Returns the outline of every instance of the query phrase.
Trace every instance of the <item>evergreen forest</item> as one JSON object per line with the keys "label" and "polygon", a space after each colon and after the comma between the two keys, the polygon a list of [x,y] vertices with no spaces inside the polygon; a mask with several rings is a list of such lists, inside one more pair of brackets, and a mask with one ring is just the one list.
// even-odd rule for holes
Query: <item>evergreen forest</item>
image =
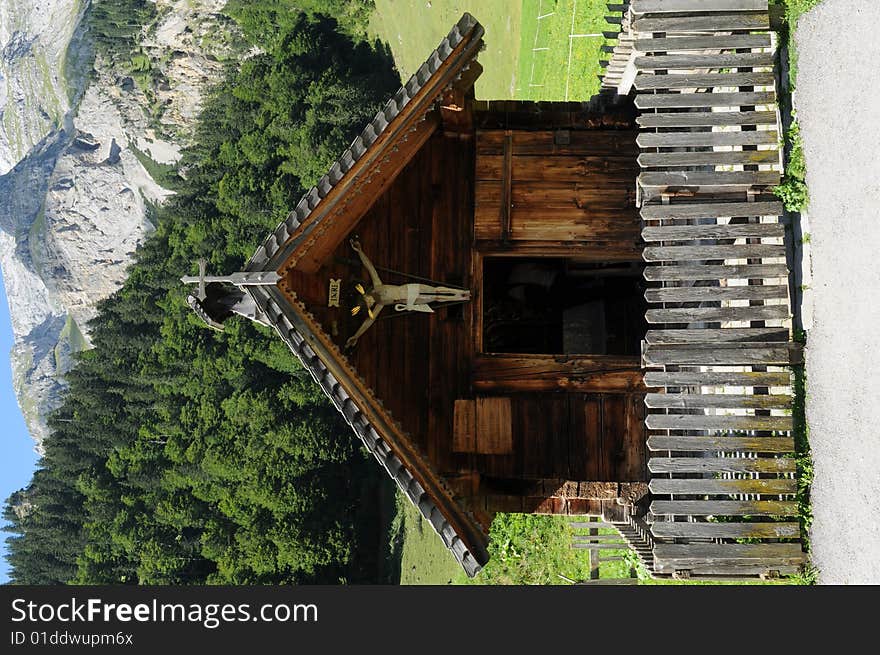
{"label": "evergreen forest", "polygon": [[[196,129],[195,145],[184,154],[174,197],[156,210],[157,229],[140,246],[124,287],[102,303],[90,330],[94,348],[84,352],[69,375],[65,400],[50,420],[51,434],[30,485],[10,496],[5,507],[13,584],[284,584],[388,581],[387,536],[394,509],[394,489],[283,342],[269,330],[235,318],[222,334],[208,330],[187,306],[181,275],[195,273],[198,258],[207,258],[209,271],[237,271],[400,83],[388,52],[362,38],[369,3],[344,1],[232,0],[225,8],[255,52],[230,65],[225,80],[212,90]],[[97,48],[121,47],[135,38],[131,20],[149,20],[151,3],[136,0],[102,1],[87,16]]]}

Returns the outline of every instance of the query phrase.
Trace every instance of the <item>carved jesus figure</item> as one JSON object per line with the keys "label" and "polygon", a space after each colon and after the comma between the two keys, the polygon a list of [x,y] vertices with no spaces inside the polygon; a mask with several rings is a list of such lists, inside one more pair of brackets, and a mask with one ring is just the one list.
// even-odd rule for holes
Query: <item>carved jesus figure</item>
{"label": "carved jesus figure", "polygon": [[367,316],[363,323],[354,335],[346,341],[345,348],[352,348],[358,340],[373,324],[384,307],[393,306],[396,311],[412,311],[433,313],[432,303],[464,302],[470,300],[470,291],[459,289],[415,283],[399,285],[391,285],[383,283],[374,265],[364,253],[358,240],[354,238],[349,241],[352,247],[358,255],[371,280],[371,287],[368,291],[359,284],[356,288],[361,295],[359,303],[352,309],[353,316],[365,309]]}

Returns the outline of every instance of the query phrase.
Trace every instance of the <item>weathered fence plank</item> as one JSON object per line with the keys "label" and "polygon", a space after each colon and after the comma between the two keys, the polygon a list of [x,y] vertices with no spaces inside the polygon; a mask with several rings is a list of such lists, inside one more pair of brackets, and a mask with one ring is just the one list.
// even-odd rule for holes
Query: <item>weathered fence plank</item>
{"label": "weathered fence plank", "polygon": [[642,110],[651,109],[731,107],[773,105],[776,101],[775,92],[755,92],[684,93],[653,94],[637,95],[635,101],[636,107]]}
{"label": "weathered fence plank", "polygon": [[775,85],[775,75],[771,72],[759,72],[745,73],[690,73],[659,75],[651,74],[641,74],[636,77],[634,84],[637,90],[694,89],[700,88],[737,87],[767,87]]}
{"label": "weathered fence plank", "polygon": [[772,364],[785,365],[801,358],[793,356],[793,348],[786,344],[768,344],[770,345],[725,343],[723,344],[696,344],[658,345],[648,346],[643,353],[644,364],[648,366],[675,365],[708,366],[725,365],[765,365]]}
{"label": "weathered fence plank", "polygon": [[690,501],[676,500],[674,501],[652,501],[650,511],[656,515],[709,516],[796,516],[798,512],[797,501]]}
{"label": "weathered fence plank", "polygon": [[770,34],[751,34],[746,35],[718,36],[720,35],[670,38],[643,38],[634,40],[634,48],[641,53],[694,51],[709,50],[763,48],[769,48],[771,44]]}
{"label": "weathered fence plank", "polygon": [[[682,415],[672,414],[647,415],[646,422],[649,429],[662,430],[749,430],[772,431],[790,431],[792,427],[792,416],[761,416],[719,415],[715,416],[686,414]],[[775,468],[777,464],[773,464],[769,470],[782,470]],[[704,462],[708,466],[711,462]]]}
{"label": "weathered fence plank", "polygon": [[729,245],[662,246],[651,246],[644,249],[643,259],[648,262],[720,261],[725,260],[754,259],[781,258],[785,257],[785,245],[769,244],[733,244]]}
{"label": "weathered fence plank", "polygon": [[[719,408],[781,409],[791,409],[792,399],[790,395],[749,395],[718,393],[708,394],[696,394],[692,393],[680,394],[666,393],[662,394],[650,393],[645,396],[645,405],[650,408],[682,408],[686,409]],[[736,450],[731,447],[727,450]]]}
{"label": "weathered fence plank", "polygon": [[791,374],[786,371],[777,372],[725,371],[684,371],[662,372],[648,371],[645,375],[645,383],[650,388],[671,387],[708,386],[719,386],[728,385],[736,387],[788,387],[791,383]]}
{"label": "weathered fence plank", "polygon": [[792,478],[758,479],[747,478],[731,479],[697,478],[699,479],[652,479],[649,483],[649,488],[653,495],[736,495],[744,494],[765,495],[794,495],[797,491],[797,481]]}
{"label": "weathered fence plank", "polygon": [[[732,187],[771,186],[779,184],[781,174],[777,171],[716,171],[712,172],[698,171],[662,171],[655,172],[647,171],[640,174],[639,183],[643,188],[658,187]],[[742,132],[742,134],[754,134],[747,132]]]}
{"label": "weathered fence plank", "polygon": [[779,473],[794,472],[796,468],[795,460],[788,458],[719,458],[701,457],[689,458],[680,457],[676,458],[651,458],[648,463],[649,469],[652,473],[696,473],[705,472],[752,473]]}
{"label": "weathered fence plank", "polygon": [[783,328],[734,328],[712,329],[704,328],[702,329],[680,330],[650,330],[646,333],[645,340],[648,344],[658,344],[709,343],[715,344],[732,342],[739,343],[788,343],[790,339],[789,329]]}
{"label": "weathered fence plank", "polygon": [[789,453],[794,451],[794,439],[790,437],[723,437],[703,436],[699,437],[654,435],[648,438],[648,448],[652,451],[713,452],[751,452],[774,453]]}
{"label": "weathered fence plank", "polygon": [[654,13],[681,13],[688,12],[693,13],[727,11],[768,11],[768,0],[634,0],[631,4],[633,14],[640,15]]}
{"label": "weathered fence plank", "polygon": [[760,131],[710,132],[679,132],[645,133],[638,135],[637,144],[642,148],[665,147],[709,147],[767,145],[775,145],[779,143],[778,132],[770,130],[758,130]]}
{"label": "weathered fence plank", "polygon": [[699,70],[727,68],[771,68],[774,64],[774,59],[772,54],[768,52],[750,53],[714,54],[664,55],[642,56],[636,57],[635,62],[636,68],[641,71],[666,70],[684,70],[695,69]]}
{"label": "weathered fence plank", "polygon": [[762,279],[774,279],[787,278],[789,274],[786,264],[764,264],[762,265],[695,265],[673,266],[647,266],[644,271],[644,276],[647,281],[676,281],[699,280]]}
{"label": "weathered fence plank", "polygon": [[647,242],[676,241],[684,241],[706,239],[770,238],[780,238],[785,236],[785,226],[779,223],[751,223],[747,224],[693,225],[674,226],[645,227],[642,232],[642,239]]}
{"label": "weathered fence plank", "polygon": [[688,112],[662,113],[643,114],[636,119],[641,128],[678,128],[716,126],[774,125],[778,122],[775,111],[751,111],[747,112],[729,111],[722,112],[710,111],[690,111]]}
{"label": "weathered fence plank", "polygon": [[671,153],[643,153],[638,158],[639,165],[644,168],[655,167],[723,166],[732,165],[771,165],[779,162],[779,152],[775,150],[747,150],[743,151],[718,151]]}
{"label": "weathered fence plank", "polygon": [[652,526],[652,533],[655,537],[668,538],[763,538],[771,539],[780,538],[798,538],[800,534],[799,524],[795,523],[721,523],[699,522],[681,522],[659,521]]}
{"label": "weathered fence plank", "polygon": [[658,246],[644,248],[643,258],[648,262],[672,261],[677,262],[703,260],[701,261],[723,260],[779,258],[785,258],[785,246],[772,244],[745,244],[741,245]]}
{"label": "weathered fence plank", "polygon": [[790,319],[790,311],[787,305],[768,305],[770,306],[748,307],[687,308],[683,309],[649,309],[646,313],[646,321],[651,324],[687,324],[699,322],[719,322],[732,321],[785,320]]}
{"label": "weathered fence plank", "polygon": [[638,18],[633,23],[633,30],[637,32],[711,32],[763,30],[769,30],[769,15],[766,10],[760,13],[715,13],[707,15]]}
{"label": "weathered fence plank", "polygon": [[645,295],[646,300],[650,303],[705,302],[712,301],[737,300],[759,300],[788,298],[788,287],[781,285],[767,285],[757,286],[739,285],[737,286],[706,286],[672,287],[646,290]]}
{"label": "weathered fence plank", "polygon": [[[722,217],[741,217],[778,216],[782,213],[784,208],[781,202],[775,201],[759,202],[681,203],[665,205],[657,204],[643,207],[641,213],[643,220],[676,219]],[[700,154],[698,153],[679,153],[683,154]]]}
{"label": "weathered fence plank", "polygon": [[688,570],[699,573],[710,574],[720,567],[730,568],[737,567],[746,567],[750,570],[756,567],[772,570],[782,566],[796,566],[802,564],[805,557],[799,544],[780,543],[758,544],[659,544],[654,547],[655,572],[669,573],[679,570]]}

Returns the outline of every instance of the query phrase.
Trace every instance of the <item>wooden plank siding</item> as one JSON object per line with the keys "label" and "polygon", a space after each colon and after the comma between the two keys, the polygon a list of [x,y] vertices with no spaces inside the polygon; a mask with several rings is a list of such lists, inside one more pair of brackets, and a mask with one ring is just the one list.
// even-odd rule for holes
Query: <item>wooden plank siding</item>
{"label": "wooden plank siding", "polygon": [[800,347],[792,343],[786,241],[789,236],[780,218],[784,208],[769,192],[781,179],[775,72],[767,0],[633,0],[630,7],[635,60],[641,172],[639,184],[648,308],[645,316],[653,328],[647,332],[642,352],[645,385],[662,390],[646,394],[651,504],[647,515],[653,540],[654,574],[680,576],[760,576],[795,573],[804,561],[798,523],[782,518],[797,516],[795,443],[791,411],[791,365],[802,361]]}
{"label": "wooden plank siding", "polygon": [[453,451],[460,453],[471,453],[476,452],[477,445],[476,440],[477,427],[476,420],[476,404],[474,400],[468,399],[457,399],[454,406]]}
{"label": "wooden plank siding", "polygon": [[511,399],[507,397],[477,397],[476,402],[476,452],[481,454],[494,455],[505,455],[513,452],[513,440]]}
{"label": "wooden plank siding", "polygon": [[632,177],[637,173],[635,132],[617,130],[559,131],[481,130],[477,135],[476,183],[474,233],[477,241],[520,242],[591,242],[600,250],[602,243],[628,244],[633,256],[637,258],[640,226]]}
{"label": "wooden plank siding", "polygon": [[[477,255],[474,270],[481,270],[483,256],[575,257],[582,261],[638,261],[641,257],[641,223],[635,203],[635,178],[638,172],[636,134],[633,129],[531,129],[479,129],[476,140],[474,233]],[[478,353],[473,361],[472,382],[475,394],[511,398],[513,453],[486,455],[478,465],[494,480],[556,476],[565,479],[633,482],[647,480],[642,374],[638,358],[594,355],[522,355]],[[481,318],[476,316],[477,347],[482,333]]]}

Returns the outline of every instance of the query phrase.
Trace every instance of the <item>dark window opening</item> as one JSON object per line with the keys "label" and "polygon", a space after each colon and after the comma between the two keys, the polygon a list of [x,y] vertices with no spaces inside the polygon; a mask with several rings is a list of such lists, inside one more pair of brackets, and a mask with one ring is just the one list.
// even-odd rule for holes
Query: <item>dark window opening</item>
{"label": "dark window opening", "polygon": [[601,264],[574,259],[493,257],[484,259],[483,296],[483,352],[522,354],[584,354],[638,356],[647,327],[644,319],[645,307],[641,264],[637,262],[620,262]]}

